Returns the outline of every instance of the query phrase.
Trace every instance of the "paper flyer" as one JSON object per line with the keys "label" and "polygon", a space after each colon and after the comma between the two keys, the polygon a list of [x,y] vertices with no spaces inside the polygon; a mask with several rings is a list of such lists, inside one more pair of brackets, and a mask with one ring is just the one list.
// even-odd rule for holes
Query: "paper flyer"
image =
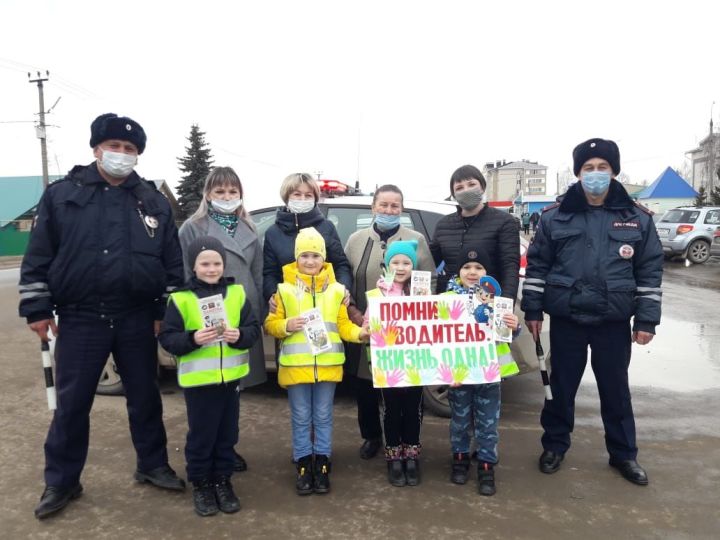
{"label": "paper flyer", "polygon": [[413,270],[411,273],[410,296],[429,296],[431,293],[431,271],[419,271]]}
{"label": "paper flyer", "polygon": [[198,299],[198,304],[200,308],[202,317],[203,323],[206,328],[210,327],[214,327],[218,335],[217,341],[222,341],[222,336],[227,325],[227,316],[222,295],[219,294]]}
{"label": "paper flyer", "polygon": [[328,332],[319,309],[315,308],[304,313],[302,315],[306,320],[303,330],[310,346],[312,355],[318,355],[331,349],[332,345],[330,341]]}
{"label": "paper flyer", "polygon": [[498,296],[494,298],[493,321],[493,338],[498,342],[503,342],[510,343],[512,340],[512,331],[503,321],[503,315],[507,313],[513,313],[513,300],[508,298]]}

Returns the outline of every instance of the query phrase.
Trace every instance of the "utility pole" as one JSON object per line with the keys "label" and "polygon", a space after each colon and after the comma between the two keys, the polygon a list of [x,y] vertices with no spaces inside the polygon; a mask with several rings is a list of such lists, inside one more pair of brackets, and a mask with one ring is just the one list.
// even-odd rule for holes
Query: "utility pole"
{"label": "utility pole", "polygon": [[43,82],[49,80],[49,71],[46,70],[45,79],[38,70],[36,79],[32,79],[32,74],[28,73],[29,83],[37,83],[39,95],[39,124],[36,129],[37,136],[40,140],[41,146],[41,153],[43,177],[43,189],[48,189],[49,181],[47,154],[46,135],[45,110],[44,101]]}

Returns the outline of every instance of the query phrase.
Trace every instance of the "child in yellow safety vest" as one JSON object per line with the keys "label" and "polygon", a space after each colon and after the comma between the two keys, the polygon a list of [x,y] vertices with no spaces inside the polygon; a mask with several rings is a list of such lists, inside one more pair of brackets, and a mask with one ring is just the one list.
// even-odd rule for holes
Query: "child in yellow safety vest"
{"label": "child in yellow safety vest", "polygon": [[[419,485],[420,479],[419,458],[421,446],[420,439],[420,431],[422,420],[422,386],[408,386],[410,387],[382,388],[381,393],[383,404],[383,429],[385,436],[385,455],[388,471],[388,480],[390,484],[397,487]],[[417,240],[403,241],[397,240],[389,245],[385,254],[384,263],[388,277],[392,275],[393,281],[389,284],[383,276],[378,280],[376,289],[369,290],[366,294],[368,298],[383,296],[404,296],[409,294],[409,290],[411,274],[417,263]],[[367,323],[368,313],[366,312],[364,322]]]}
{"label": "child in yellow safety vest", "polygon": [[293,458],[297,465],[296,492],[301,495],[329,493],[330,485],[329,478],[333,420],[333,403],[336,384],[342,380],[345,357],[342,340],[355,343],[367,340],[369,336],[368,330],[350,322],[345,304],[346,290],[344,286],[336,282],[331,264],[325,262],[326,254],[325,241],[314,227],[299,230],[295,244],[295,261],[283,267],[283,280],[274,296],[276,309],[267,316],[264,327],[269,334],[282,341],[279,357],[278,383],[287,390],[291,415]]}
{"label": "child in yellow safety vest", "polygon": [[[448,391],[448,397],[451,410],[450,439],[453,457],[451,481],[457,484],[466,484],[468,476],[470,461],[470,443],[473,424],[477,448],[476,453],[478,460],[478,490],[481,495],[490,496],[496,493],[494,467],[497,463],[498,424],[500,413],[501,395],[500,382],[483,384],[465,385],[453,384]],[[446,294],[478,294],[484,304],[489,295],[487,290],[482,290],[483,285],[481,281],[486,275],[489,259],[487,252],[481,246],[469,246],[461,251],[458,261],[460,272],[449,280]],[[513,359],[507,343],[496,343],[496,350],[500,365],[500,374],[504,377],[518,373],[518,368]],[[503,321],[508,328],[514,332],[519,328],[519,321],[516,315],[509,313],[503,316]],[[487,322],[492,319],[488,305],[482,305],[476,311],[476,321]],[[500,295],[499,283],[491,293]]]}
{"label": "child in yellow safety vest", "polygon": [[[187,260],[193,264],[194,275],[185,286],[170,295],[162,330],[158,337],[162,346],[177,357],[179,384],[184,390],[189,426],[185,449],[188,480],[193,483],[193,500],[196,513],[204,517],[215,514],[220,510],[225,513],[238,512],[240,505],[230,481],[234,466],[234,447],[238,440],[239,398],[239,380],[249,373],[249,349],[260,336],[260,324],[253,314],[242,285],[232,283],[232,278],[223,278],[226,251],[218,239],[208,236],[201,236],[192,241],[188,247]],[[222,297],[222,303],[217,300],[218,295]]]}

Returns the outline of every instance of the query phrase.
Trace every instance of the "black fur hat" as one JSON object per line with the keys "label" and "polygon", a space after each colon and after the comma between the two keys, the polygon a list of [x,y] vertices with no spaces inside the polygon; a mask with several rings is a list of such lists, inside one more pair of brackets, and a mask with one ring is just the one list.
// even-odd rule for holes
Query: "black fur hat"
{"label": "black fur hat", "polygon": [[592,158],[600,158],[605,160],[609,163],[614,174],[617,175],[620,173],[620,155],[618,146],[614,141],[597,138],[592,138],[576,146],[572,153],[574,162],[573,171],[577,178],[581,169],[585,162]]}
{"label": "black fur hat", "polygon": [[126,117],[119,117],[113,113],[107,113],[97,117],[91,124],[91,133],[90,146],[94,148],[101,143],[110,139],[115,139],[127,141],[133,143],[138,149],[138,154],[142,154],[146,145],[146,134],[142,127],[136,122],[130,118]]}

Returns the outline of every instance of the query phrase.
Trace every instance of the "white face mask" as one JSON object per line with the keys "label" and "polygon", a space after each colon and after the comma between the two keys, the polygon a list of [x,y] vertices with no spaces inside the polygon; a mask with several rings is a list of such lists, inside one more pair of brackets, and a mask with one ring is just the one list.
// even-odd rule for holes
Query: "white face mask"
{"label": "white face mask", "polygon": [[306,213],[312,210],[315,206],[315,200],[296,200],[290,199],[287,204],[288,210],[292,213],[299,214]]}
{"label": "white face mask", "polygon": [[137,155],[125,154],[125,153],[102,150],[102,157],[99,161],[99,166],[109,175],[115,178],[125,178],[131,174],[137,162]]}
{"label": "white face mask", "polygon": [[211,199],[211,205],[214,210],[220,213],[227,214],[231,214],[235,213],[238,208],[242,205],[243,199],[240,198],[227,201],[220,199]]}

